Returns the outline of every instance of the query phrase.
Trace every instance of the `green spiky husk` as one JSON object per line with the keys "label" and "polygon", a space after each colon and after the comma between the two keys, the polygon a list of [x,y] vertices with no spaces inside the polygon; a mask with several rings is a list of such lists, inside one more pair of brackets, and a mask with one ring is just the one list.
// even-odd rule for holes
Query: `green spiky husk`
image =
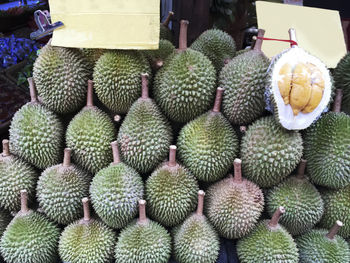
{"label": "green spiky husk", "polygon": [[8,211],[1,209],[0,210],[0,238],[1,238],[3,234],[6,229],[6,228],[12,219],[12,217]]}
{"label": "green spiky husk", "polygon": [[113,261],[114,249],[116,242],[116,234],[109,228],[101,222],[97,220],[93,220],[88,222],[76,221],[65,228],[61,235],[59,242],[59,253],[61,258],[64,262],[75,263],[108,263]]}
{"label": "green spiky husk", "polygon": [[260,118],[250,126],[242,139],[241,146],[242,169],[245,177],[262,187],[270,187],[276,185],[291,173],[296,167],[302,156],[303,148],[301,135],[296,131],[287,131],[278,124],[272,116]]}
{"label": "green spiky husk", "polygon": [[88,171],[94,174],[98,172],[101,169],[109,165],[112,161],[112,152],[110,147],[110,143],[115,140],[115,128],[110,118],[107,114],[95,107],[85,107],[75,116],[69,124],[66,134],[66,141],[67,147],[71,148],[73,160],[79,165]]}
{"label": "green spiky husk", "polygon": [[180,132],[177,142],[179,156],[184,165],[191,171],[198,180],[209,182],[217,181],[225,176],[232,165],[238,151],[238,139],[236,134],[230,124],[221,113],[210,112],[200,116],[184,126]]}
{"label": "green spiky husk", "polygon": [[113,228],[123,228],[137,215],[138,209],[138,201],[143,198],[143,184],[141,176],[132,168],[122,163],[114,165],[113,164],[99,171],[94,177],[90,187],[90,191],[92,204],[96,212],[103,221],[109,226]]}
{"label": "green spiky husk", "polygon": [[171,43],[173,39],[173,37],[171,30],[168,27],[163,25],[164,24],[160,24],[160,34],[159,38],[162,40],[163,39],[170,41]]}
{"label": "green spiky husk", "polygon": [[238,125],[249,124],[264,114],[265,106],[265,96],[264,98],[267,80],[267,70],[270,63],[268,58],[260,51],[251,50],[232,59],[222,70],[219,77],[219,85],[225,89],[222,105],[222,109],[223,113],[230,122]]}
{"label": "green spiky husk", "polygon": [[144,73],[151,75],[151,71],[149,63],[142,54],[136,51],[126,51],[121,50],[117,51],[109,51],[103,54],[96,63],[94,70],[94,86],[97,96],[102,103],[113,112],[120,113],[127,113],[133,102],[139,98],[141,94],[141,74]]}
{"label": "green spiky husk", "polygon": [[172,121],[181,122],[187,122],[193,119],[208,110],[214,100],[215,94],[216,76],[216,72],[210,60],[198,51],[188,49],[168,58],[167,62],[157,73],[154,84],[154,92],[155,100],[162,110]]}
{"label": "green spiky husk", "polygon": [[297,238],[296,241],[299,251],[299,263],[329,263],[350,262],[350,251],[349,246],[345,240],[339,236],[336,235],[332,241],[326,237],[328,230],[319,229],[317,230],[315,229]]}
{"label": "green spiky husk", "polygon": [[65,168],[63,165],[56,165],[45,170],[39,178],[37,186],[37,198],[40,207],[49,218],[57,223],[66,225],[82,217],[83,215],[83,208],[81,204],[81,199],[89,195],[90,176],[78,168],[74,165]]}
{"label": "green spiky husk", "polygon": [[33,75],[38,93],[43,102],[43,104],[51,110],[60,114],[64,114],[76,111],[83,106],[86,96],[86,88],[88,79],[91,71],[81,53],[76,49],[60,47],[54,47],[50,45],[46,45],[41,51],[34,64]]}
{"label": "green spiky husk", "polygon": [[59,228],[49,221],[42,215],[31,211],[26,214],[18,214],[11,222],[6,229],[1,239],[0,248],[1,253],[6,262],[11,263],[41,263],[56,262],[57,258],[57,247],[60,233]]}
{"label": "green spiky husk", "polygon": [[272,230],[268,227],[268,220],[262,220],[256,227],[249,235],[238,241],[237,246],[237,252],[241,263],[271,262],[286,263],[298,263],[298,250],[296,245],[292,237],[282,226],[278,225],[276,229]]}
{"label": "green spiky husk", "polygon": [[218,257],[220,247],[218,234],[215,231],[204,216],[199,216],[195,214],[185,220],[181,226],[175,231],[174,240],[174,253],[178,263],[215,263]]}
{"label": "green spiky husk", "polygon": [[120,128],[118,135],[118,143],[123,161],[141,173],[146,173],[155,169],[157,165],[163,161],[167,155],[172,139],[172,133],[171,128],[167,120],[162,114],[155,103],[150,99],[143,99],[141,98],[132,105]]}
{"label": "green spiky husk", "polygon": [[307,130],[305,138],[305,156],[308,161],[308,170],[311,181],[316,184],[336,189],[343,187],[350,184],[350,161],[349,157],[350,153],[350,117],[344,113],[340,113],[330,112],[325,115]]}
{"label": "green spiky husk", "polygon": [[348,53],[338,62],[337,66],[334,71],[334,75],[335,87],[338,89],[342,89],[343,91],[342,106],[342,110],[348,114],[350,115],[350,53]]}
{"label": "green spiky husk", "polygon": [[171,250],[171,239],[170,235],[162,226],[155,222],[148,220],[148,222],[142,224],[135,222],[133,222],[120,233],[115,250],[115,258],[117,263],[167,263],[170,258]]}
{"label": "green spiky husk", "polygon": [[174,226],[179,224],[196,208],[197,194],[199,189],[197,181],[187,169],[177,164],[175,167],[171,167],[165,164],[153,172],[151,176],[147,179],[146,186],[146,198],[148,206],[148,210],[152,218],[163,225],[168,226]]}
{"label": "green spiky husk", "polygon": [[282,215],[279,221],[293,236],[302,234],[311,229],[316,225],[321,218],[324,210],[323,207],[323,202],[320,194],[318,191],[306,178],[300,179],[296,177],[291,177],[286,180],[269,191],[267,198],[267,210],[270,216],[282,205],[287,211]]}
{"label": "green spiky husk", "polygon": [[83,55],[88,64],[90,71],[92,74],[95,65],[98,60],[107,50],[103,49],[82,48],[81,51],[81,52]]}
{"label": "green spiky husk", "polygon": [[143,53],[148,59],[151,62],[155,62],[159,60],[164,61],[172,54],[175,52],[175,48],[173,44],[169,41],[164,39],[160,39],[159,42],[159,48],[155,50],[145,50]]}
{"label": "green spiky husk", "polygon": [[63,130],[63,125],[56,115],[38,103],[28,103],[16,112],[12,120],[9,131],[10,147],[11,152],[28,162],[41,169],[44,169],[50,166],[60,163],[62,156]]}

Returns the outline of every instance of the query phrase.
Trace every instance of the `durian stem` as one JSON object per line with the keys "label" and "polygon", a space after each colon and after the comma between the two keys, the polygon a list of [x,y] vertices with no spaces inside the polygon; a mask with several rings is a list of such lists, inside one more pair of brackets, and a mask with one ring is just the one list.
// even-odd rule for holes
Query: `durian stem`
{"label": "durian stem", "polygon": [[172,167],[176,166],[176,153],[177,147],[175,145],[171,145],[170,147],[169,156],[169,161],[168,165]]}
{"label": "durian stem", "polygon": [[69,148],[65,148],[64,151],[64,155],[63,166],[67,167],[71,165],[71,149]]}
{"label": "durian stem", "polygon": [[224,63],[225,65],[229,63],[231,60],[232,59],[227,58],[225,60],[224,58]]}
{"label": "durian stem", "polygon": [[117,115],[114,116],[114,121],[118,123],[121,121],[122,117],[121,116],[117,114]]}
{"label": "durian stem", "polygon": [[117,141],[113,141],[111,144],[113,155],[113,165],[119,164],[121,162],[120,160],[120,156],[119,152],[118,143]]}
{"label": "durian stem", "polygon": [[281,206],[274,212],[274,213],[271,219],[268,224],[270,228],[275,228],[278,224],[280,218],[283,213],[285,213],[285,208]]}
{"label": "durian stem", "polygon": [[139,223],[143,223],[147,222],[146,211],[146,201],[144,200],[139,200]]}
{"label": "durian stem", "polygon": [[246,133],[247,127],[245,126],[240,126],[240,131],[243,135],[244,134]]}
{"label": "durian stem", "polygon": [[216,91],[216,94],[213,110],[211,111],[216,112],[220,112],[222,100],[224,89],[220,87],[218,87]]}
{"label": "durian stem", "polygon": [[9,140],[5,139],[2,141],[3,149],[2,155],[4,156],[8,156],[10,155],[9,146]]}
{"label": "durian stem", "polygon": [[171,11],[170,10],[166,19],[163,23],[164,26],[167,27],[168,27],[170,21],[174,14],[175,13]]}
{"label": "durian stem", "polygon": [[[259,39],[256,39],[254,47],[255,52],[256,51],[261,51],[263,40],[258,38]],[[259,29],[258,32],[258,37],[262,37],[260,38],[264,37],[265,31],[264,29]]]}
{"label": "durian stem", "polygon": [[85,221],[89,221],[91,220],[90,211],[89,202],[89,198],[86,197],[82,199],[84,215],[83,220]]}
{"label": "durian stem", "polygon": [[341,105],[343,94],[343,93],[342,89],[338,89],[336,90],[336,94],[335,101],[333,107],[333,112],[340,112],[341,110]]}
{"label": "durian stem", "polygon": [[198,195],[198,204],[196,214],[200,216],[204,215],[203,214],[204,200],[205,192],[203,190],[199,190]]}
{"label": "durian stem", "polygon": [[234,182],[239,183],[243,182],[242,181],[241,165],[242,161],[238,158],[234,160]]}
{"label": "durian stem", "polygon": [[87,102],[86,106],[88,107],[92,107],[94,106],[93,101],[93,82],[92,80],[88,80],[87,98]]}
{"label": "durian stem", "polygon": [[187,49],[187,32],[189,21],[185,20],[181,20],[180,23],[180,27],[179,44],[179,51],[183,51]]}
{"label": "durian stem", "polygon": [[305,159],[301,159],[298,169],[298,171],[297,178],[302,179],[306,178],[305,177],[304,178],[306,166],[307,161]]}
{"label": "durian stem", "polygon": [[343,225],[343,223],[341,221],[337,220],[336,222],[326,235],[326,237],[332,240],[338,232],[339,230]]}
{"label": "durian stem", "polygon": [[142,73],[141,75],[142,83],[142,93],[141,97],[144,99],[148,99],[149,97],[148,79],[149,75],[146,73]]}
{"label": "durian stem", "polygon": [[163,60],[157,60],[154,62],[154,66],[156,69],[160,69],[164,64]]}
{"label": "durian stem", "polygon": [[[289,36],[290,40],[294,41],[295,43],[297,42],[296,33],[295,29],[293,28],[291,28],[287,31],[289,32]],[[291,43],[291,47],[294,47],[298,45],[292,44]]]}
{"label": "durian stem", "polygon": [[30,92],[31,102],[38,102],[37,94],[35,86],[34,80],[31,76],[30,78],[27,78],[28,84],[29,82],[29,86]]}
{"label": "durian stem", "polygon": [[27,213],[29,211],[28,206],[28,194],[27,190],[22,190],[20,191],[21,199],[21,212],[23,213]]}

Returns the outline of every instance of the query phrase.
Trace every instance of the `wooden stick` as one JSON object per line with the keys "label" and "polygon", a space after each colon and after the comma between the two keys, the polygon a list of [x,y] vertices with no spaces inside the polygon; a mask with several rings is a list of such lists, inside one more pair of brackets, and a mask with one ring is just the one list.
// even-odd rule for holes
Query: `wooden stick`
{"label": "wooden stick", "polygon": [[238,158],[234,160],[234,182],[237,183],[241,183],[242,181],[241,165],[242,161]]}
{"label": "wooden stick", "polygon": [[21,199],[21,213],[28,213],[29,209],[28,208],[28,194],[27,190],[22,190],[20,191]]}
{"label": "wooden stick", "polygon": [[111,144],[113,155],[113,163],[111,164],[115,165],[120,163],[121,162],[120,157],[118,145],[118,142],[117,141],[113,141]]}
{"label": "wooden stick", "polygon": [[8,156],[10,155],[9,146],[9,140],[5,139],[3,141],[2,139],[3,150],[2,155],[4,156]]}
{"label": "wooden stick", "polygon": [[172,167],[176,166],[176,152],[177,148],[176,145],[171,145],[170,147],[169,156],[169,160],[168,165]]}
{"label": "wooden stick", "polygon": [[302,179],[303,179],[305,178],[304,174],[305,176],[306,163],[308,162],[304,159],[301,159],[298,169],[298,171],[297,178]]}
{"label": "wooden stick", "polygon": [[224,88],[218,87],[216,91],[216,94],[213,110],[211,111],[216,112],[220,112],[222,100],[223,96]]}
{"label": "wooden stick", "polygon": [[[289,32],[289,36],[290,40],[297,42],[296,33],[295,29],[293,28],[291,28],[287,31]],[[293,44],[290,46],[293,47],[298,46]]]}
{"label": "wooden stick", "polygon": [[198,204],[196,214],[200,216],[204,215],[203,214],[204,200],[205,192],[203,190],[199,190],[198,195]]}
{"label": "wooden stick", "polygon": [[179,44],[179,51],[183,51],[187,49],[187,32],[189,21],[185,20],[181,20],[180,23],[180,27]]}
{"label": "wooden stick", "polygon": [[281,206],[274,212],[274,213],[271,219],[268,224],[270,228],[275,228],[278,224],[280,218],[283,213],[285,213],[285,208]]}
{"label": "wooden stick", "polygon": [[65,148],[64,151],[64,155],[63,166],[66,167],[70,166],[71,164],[71,149],[69,148]]}
{"label": "wooden stick", "polygon": [[338,232],[339,230],[343,225],[343,223],[341,221],[337,220],[336,222],[326,235],[326,237],[332,240],[333,240],[335,236]]}
{"label": "wooden stick", "polygon": [[28,84],[29,82],[29,86],[30,92],[31,102],[34,103],[38,102],[37,93],[35,86],[34,79],[32,77],[28,77],[30,78],[27,78]]}
{"label": "wooden stick", "polygon": [[148,82],[149,75],[147,73],[143,73],[141,74],[142,84],[142,93],[141,98],[146,99],[150,98],[149,97],[149,93]]}
{"label": "wooden stick", "polygon": [[170,10],[166,19],[163,23],[164,26],[168,27],[169,23],[171,19],[174,15],[174,12],[171,11]]}
{"label": "wooden stick", "polygon": [[139,223],[143,223],[147,222],[146,211],[146,201],[144,200],[139,200]]}
{"label": "wooden stick", "polygon": [[92,80],[88,80],[87,98],[87,102],[86,106],[88,107],[92,107],[94,106],[93,101],[93,82]]}
{"label": "wooden stick", "polygon": [[84,216],[83,219],[85,221],[89,221],[91,220],[90,211],[89,202],[89,198],[86,197],[82,199],[83,205]]}
{"label": "wooden stick", "polygon": [[[261,49],[263,41],[262,39],[258,39],[257,37],[253,50],[257,51],[261,51]],[[258,37],[264,37],[265,31],[264,29],[258,29]]]}
{"label": "wooden stick", "polygon": [[336,94],[335,101],[333,107],[333,112],[340,112],[341,110],[341,105],[342,101],[343,93],[342,89],[338,89],[336,90]]}

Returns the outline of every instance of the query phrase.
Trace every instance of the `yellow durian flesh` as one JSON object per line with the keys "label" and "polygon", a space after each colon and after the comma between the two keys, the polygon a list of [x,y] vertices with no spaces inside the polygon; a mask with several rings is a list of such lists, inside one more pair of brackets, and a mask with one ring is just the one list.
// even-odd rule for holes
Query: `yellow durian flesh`
{"label": "yellow durian flesh", "polygon": [[292,67],[289,63],[285,63],[281,68],[279,72],[279,78],[278,85],[280,93],[286,105],[289,104],[289,98],[292,86],[291,87],[292,77]]}

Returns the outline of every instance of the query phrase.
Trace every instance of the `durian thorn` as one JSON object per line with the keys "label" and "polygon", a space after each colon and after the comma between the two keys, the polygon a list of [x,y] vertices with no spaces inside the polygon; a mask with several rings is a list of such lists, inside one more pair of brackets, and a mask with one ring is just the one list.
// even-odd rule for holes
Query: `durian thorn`
{"label": "durian thorn", "polygon": [[139,200],[139,217],[138,222],[142,224],[142,223],[146,223],[148,219],[147,220],[146,211],[146,201],[144,200]]}
{"label": "durian thorn", "polygon": [[117,115],[114,116],[114,121],[118,123],[121,121],[122,117],[121,116],[117,114]]}
{"label": "durian thorn", "polygon": [[225,88],[218,87],[216,91],[216,95],[213,109],[211,110],[214,112],[220,112],[222,100],[224,89]]}
{"label": "durian thorn", "polygon": [[341,105],[343,94],[343,93],[342,89],[338,89],[336,90],[336,94],[335,101],[333,107],[333,112],[340,112],[341,110]]}
{"label": "durian thorn", "polygon": [[29,211],[28,204],[28,194],[27,190],[22,190],[20,191],[21,199],[20,197],[21,201],[21,213],[27,213]]}
{"label": "durian thorn", "polygon": [[337,220],[336,222],[326,235],[326,237],[332,240],[338,232],[339,230],[343,225],[343,223],[341,221]]}
{"label": "durian thorn", "polygon": [[149,92],[148,81],[149,75],[147,73],[143,73],[141,74],[142,86],[142,93],[141,98],[146,99],[150,98],[149,97]]}
{"label": "durian thorn", "polygon": [[154,63],[154,67],[157,69],[161,68],[162,67],[164,63],[163,60],[158,59],[158,61],[157,59]]}
{"label": "durian thorn", "polygon": [[204,215],[203,214],[204,200],[205,192],[203,190],[199,190],[198,195],[198,202],[196,214],[200,216]]}
{"label": "durian thorn", "polygon": [[63,166],[66,167],[67,167],[71,165],[71,150],[70,148],[66,148],[64,149],[64,153]]}
{"label": "durian thorn", "polygon": [[242,181],[242,176],[241,167],[242,161],[240,159],[236,158],[234,161],[234,182],[239,183],[243,182]]}
{"label": "durian thorn", "polygon": [[120,157],[118,145],[118,142],[117,141],[113,141],[111,144],[113,155],[113,164],[115,165],[120,163],[121,162]]}
{"label": "durian thorn", "polygon": [[[263,41],[262,39],[257,38],[255,42],[255,44],[253,50],[257,51],[261,51],[261,49]],[[258,29],[258,37],[262,37],[260,38],[264,37],[265,31],[264,29]]]}
{"label": "durian thorn", "polygon": [[89,221],[91,220],[90,211],[89,202],[89,198],[85,197],[82,199],[83,207],[83,214],[84,212],[83,220],[85,221]]}
{"label": "durian thorn", "polygon": [[279,220],[282,214],[285,213],[285,208],[281,206],[274,212],[274,213],[271,219],[268,224],[270,228],[274,228],[277,227]]}
{"label": "durian thorn", "polygon": [[162,24],[166,27],[168,27],[170,21],[174,15],[174,12],[170,11],[169,11],[168,15],[164,22]]}
{"label": "durian thorn", "polygon": [[8,156],[10,155],[9,146],[9,140],[5,139],[3,140],[2,141],[3,149],[2,156]]}
{"label": "durian thorn", "polygon": [[168,165],[172,167],[176,166],[176,152],[177,148],[176,145],[172,145],[170,146],[169,155],[169,160]]}
{"label": "durian thorn", "polygon": [[37,94],[35,86],[34,80],[31,76],[30,78],[27,78],[28,84],[29,82],[29,86],[30,92],[31,102],[36,103],[34,102],[38,102]]}
{"label": "durian thorn", "polygon": [[189,21],[185,20],[181,20],[180,22],[180,26],[179,43],[179,51],[185,51],[187,48],[187,32]]}
{"label": "durian thorn", "polygon": [[245,134],[247,130],[247,127],[245,126],[240,126],[240,132],[243,134]]}
{"label": "durian thorn", "polygon": [[306,178],[305,177],[304,178],[306,166],[307,161],[305,159],[301,159],[301,160],[299,164],[297,176],[297,178],[302,179]]}
{"label": "durian thorn", "polygon": [[[290,40],[294,41],[296,44],[297,40],[296,35],[296,30],[294,28],[290,28],[288,31]],[[291,44],[292,47],[296,47],[298,45]]]}
{"label": "durian thorn", "polygon": [[93,82],[92,80],[88,80],[87,98],[87,102],[86,106],[88,107],[92,107],[94,106],[93,101]]}

